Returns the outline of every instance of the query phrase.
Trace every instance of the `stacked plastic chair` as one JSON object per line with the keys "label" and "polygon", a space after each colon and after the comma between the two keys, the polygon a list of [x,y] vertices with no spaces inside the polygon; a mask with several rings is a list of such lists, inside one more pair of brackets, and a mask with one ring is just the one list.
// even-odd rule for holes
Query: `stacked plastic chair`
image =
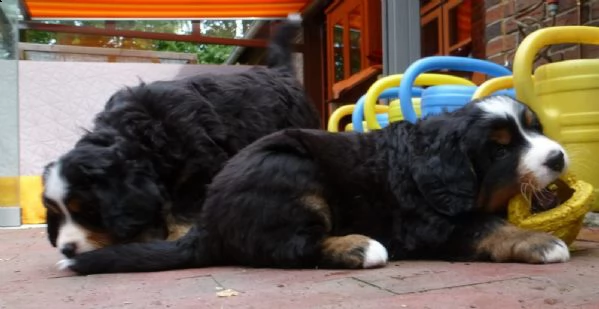
{"label": "stacked plastic chair", "polygon": [[[373,130],[382,129],[383,125],[377,121],[374,108],[378,99],[385,90],[390,88],[397,87],[400,100],[392,102],[389,106],[388,114],[389,122],[399,121],[406,118],[403,112],[402,103],[401,85],[405,74],[396,74],[381,78],[374,83],[367,92],[364,99],[364,109],[355,109],[355,113],[359,113],[363,111],[368,130]],[[446,74],[441,74],[428,73],[421,74],[412,82],[413,86],[434,85],[452,85],[475,86],[475,84],[469,80],[464,78]],[[409,88],[409,96],[404,96],[404,100],[412,107],[413,114],[416,115],[415,104],[422,106],[422,102],[423,98],[418,99],[414,99],[415,94],[412,87]],[[353,123],[355,128],[357,122],[355,120]],[[418,114],[423,114],[422,109]],[[361,119],[359,114],[356,119]],[[423,94],[427,90],[422,90]]]}
{"label": "stacked plastic chair", "polygon": [[[445,69],[472,72],[480,72],[495,77],[508,76],[512,74],[510,70],[504,67],[489,61],[471,58],[450,56],[435,56],[419,59],[409,66],[404,73],[404,78],[400,86],[400,104],[402,113],[406,121],[415,122],[418,118],[412,105],[407,99],[411,96],[411,89],[412,85],[420,74],[431,71]],[[477,88],[475,85],[461,85],[435,84],[424,90],[422,94],[421,107],[422,116],[424,117],[446,111],[451,111],[461,107],[468,103]],[[509,95],[514,93],[506,90],[505,94]]]}

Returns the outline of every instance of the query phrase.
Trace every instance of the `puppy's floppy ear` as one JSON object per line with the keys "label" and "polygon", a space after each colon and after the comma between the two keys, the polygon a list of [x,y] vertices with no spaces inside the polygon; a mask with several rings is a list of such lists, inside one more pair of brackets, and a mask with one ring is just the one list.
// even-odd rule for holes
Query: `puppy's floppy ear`
{"label": "puppy's floppy ear", "polygon": [[[58,232],[60,221],[60,217],[50,211],[46,208],[46,220],[47,228],[46,230],[49,241],[53,247],[56,247],[57,238],[58,236]],[[55,165],[56,161],[52,161],[45,166],[43,170],[42,177],[42,185],[45,186],[50,168]],[[42,196],[39,197],[42,198]]]}
{"label": "puppy's floppy ear", "polygon": [[141,233],[145,228],[161,218],[161,210],[166,200],[164,191],[158,181],[149,161],[132,161],[126,162],[123,172],[124,172],[123,178],[119,179],[113,179],[112,181],[117,182],[118,190],[109,190],[104,194],[118,194],[118,196],[110,196],[102,197],[102,200],[110,201],[104,205],[105,209],[102,213],[104,223],[114,236],[122,240],[129,240]]}
{"label": "puppy's floppy ear", "polygon": [[45,185],[46,181],[50,168],[56,164],[56,162],[55,161],[51,161],[53,162],[49,162],[46,166],[44,166],[42,174],[42,185]]}
{"label": "puppy's floppy ear", "polygon": [[48,239],[53,247],[56,247],[57,243],[58,231],[60,223],[60,217],[57,215],[47,210],[46,211],[46,215],[47,233]]}
{"label": "puppy's floppy ear", "polygon": [[421,193],[432,208],[439,213],[449,216],[454,216],[471,210],[475,207],[477,184],[476,176],[470,160],[465,150],[460,147],[459,137],[444,138],[440,137],[429,146],[427,150],[414,157],[412,167],[412,175]]}

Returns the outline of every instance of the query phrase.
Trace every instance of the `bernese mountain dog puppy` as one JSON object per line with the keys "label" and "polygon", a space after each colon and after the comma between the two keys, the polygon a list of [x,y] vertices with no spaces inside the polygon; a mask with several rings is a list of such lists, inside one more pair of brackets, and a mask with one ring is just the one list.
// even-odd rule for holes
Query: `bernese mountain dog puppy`
{"label": "bernese mountain dog puppy", "polygon": [[294,73],[291,54],[291,42],[300,26],[302,20],[293,15],[279,26],[270,43],[268,66],[254,68],[240,74],[222,75],[203,74],[180,80],[155,82],[121,90],[115,93],[96,117],[93,129],[80,138],[74,148],[46,167],[43,176],[44,187],[43,203],[47,209],[47,231],[50,243],[68,257],[112,244],[157,239],[176,239],[186,233],[197,217],[203,203],[207,185],[228,159],[244,147],[261,137],[285,128],[320,128],[320,117]]}
{"label": "bernese mountain dog puppy", "polygon": [[562,146],[545,136],[535,113],[522,103],[505,96],[493,96],[474,101],[459,110],[423,119],[416,123],[396,122],[384,129],[367,133],[331,133],[315,130],[289,129],[272,134],[253,143],[233,157],[215,177],[208,190],[201,218],[186,236],[174,242],[163,241],[110,246],[60,261],[58,267],[71,269],[80,274],[150,271],[232,264],[256,267],[291,268],[370,268],[384,266],[389,259],[439,259],[453,261],[478,261],[543,263],[566,262],[569,258],[568,248],[561,240],[549,234],[521,229],[508,223],[504,218],[507,201],[519,192],[532,193],[545,187],[567,169],[569,160]]}

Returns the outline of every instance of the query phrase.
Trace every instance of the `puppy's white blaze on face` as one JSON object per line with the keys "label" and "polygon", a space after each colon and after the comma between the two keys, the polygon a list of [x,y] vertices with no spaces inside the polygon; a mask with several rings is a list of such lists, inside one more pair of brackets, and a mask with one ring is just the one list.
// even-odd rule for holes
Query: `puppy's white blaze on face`
{"label": "puppy's white blaze on face", "polygon": [[[519,174],[523,179],[532,176],[535,185],[538,189],[546,186],[562,174],[568,168],[569,160],[566,151],[561,145],[545,136],[525,128],[521,120],[522,118],[520,114],[521,108],[520,103],[509,97],[503,96],[498,96],[485,99],[478,103],[480,108],[487,113],[489,117],[493,117],[509,119],[515,122],[520,133],[527,143],[527,147],[523,153],[519,163]],[[551,155],[560,152],[563,154],[564,161],[563,168],[559,171],[553,170],[546,164]]]}
{"label": "puppy's white blaze on face", "polygon": [[60,163],[57,163],[49,169],[45,183],[44,192],[45,197],[55,203],[58,207],[64,218],[60,224],[58,231],[57,245],[58,250],[62,252],[65,248],[70,246],[74,248],[74,253],[78,254],[96,249],[87,239],[87,231],[73,221],[72,217],[65,205],[65,198],[69,185],[60,172]]}
{"label": "puppy's white blaze on face", "polygon": [[[545,187],[562,174],[567,168],[569,164],[569,159],[566,152],[560,144],[542,135],[525,135],[530,146],[524,154],[520,164],[520,173],[522,174],[528,171],[533,173],[539,187]],[[550,153],[560,152],[563,153],[564,159],[564,168],[560,171],[556,171],[549,168],[545,163],[550,155]]]}
{"label": "puppy's white blaze on face", "polygon": [[68,189],[68,184],[60,174],[60,164],[59,162],[49,168],[46,180],[44,191],[45,196],[53,201],[59,205],[57,206],[62,206],[66,193]]}
{"label": "puppy's white blaze on face", "polygon": [[87,240],[88,236],[86,230],[81,227],[73,221],[66,221],[66,219],[60,227],[57,242],[57,247],[61,252],[65,248],[70,245],[74,246],[75,254],[79,254],[96,249],[98,249]]}
{"label": "puppy's white blaze on face", "polygon": [[[488,117],[506,118],[509,116],[513,116],[517,115],[517,104],[519,104],[509,97],[503,96],[495,96],[484,99],[478,103],[478,106],[490,116]],[[518,119],[518,117],[515,118]]]}

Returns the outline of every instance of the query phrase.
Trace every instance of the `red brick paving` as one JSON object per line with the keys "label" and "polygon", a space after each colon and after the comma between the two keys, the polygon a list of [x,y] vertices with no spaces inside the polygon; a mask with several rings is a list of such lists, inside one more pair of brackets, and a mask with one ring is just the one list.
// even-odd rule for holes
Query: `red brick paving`
{"label": "red brick paving", "polygon": [[[236,267],[206,268],[152,273],[96,275],[83,277],[56,270],[54,265],[62,256],[48,244],[43,228],[0,230],[0,308],[49,308],[282,308],[286,309],[303,308],[481,308],[599,308],[599,274],[595,268],[599,258],[599,229],[582,231],[571,261],[564,264],[542,265],[476,263],[454,263],[421,261],[393,262],[384,268],[372,270],[293,270],[251,269]],[[216,293],[232,288],[239,295],[219,298]]]}

